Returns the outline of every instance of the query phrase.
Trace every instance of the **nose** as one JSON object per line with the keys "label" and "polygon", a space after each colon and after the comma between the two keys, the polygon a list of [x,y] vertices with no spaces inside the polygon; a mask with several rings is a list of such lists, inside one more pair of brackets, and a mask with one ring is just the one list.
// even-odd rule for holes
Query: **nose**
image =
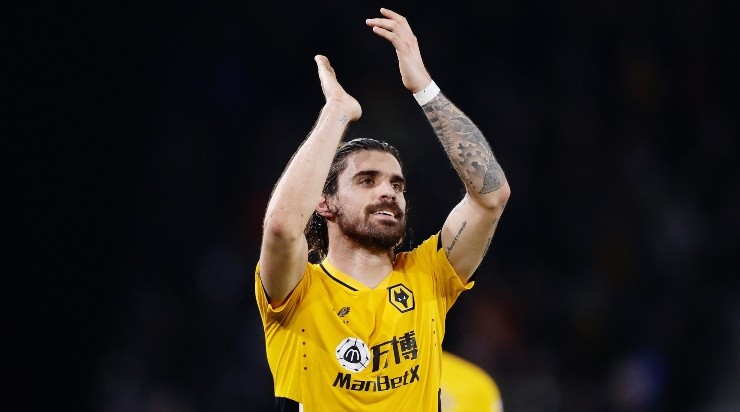
{"label": "nose", "polygon": [[395,200],[397,195],[397,191],[395,189],[393,185],[390,181],[386,180],[380,186],[380,197],[383,199],[388,199]]}

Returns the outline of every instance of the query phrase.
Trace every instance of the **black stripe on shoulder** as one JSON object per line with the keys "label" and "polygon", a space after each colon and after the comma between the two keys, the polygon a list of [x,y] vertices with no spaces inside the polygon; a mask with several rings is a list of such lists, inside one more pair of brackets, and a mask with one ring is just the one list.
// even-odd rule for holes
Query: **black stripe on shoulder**
{"label": "black stripe on shoulder", "polygon": [[440,231],[438,236],[437,249],[438,250],[442,249],[441,235],[441,231]]}
{"label": "black stripe on shoulder", "polygon": [[353,291],[357,291],[359,290],[343,282],[332,275],[323,265],[323,263],[321,263],[319,264],[323,271],[333,280],[349,289]]}
{"label": "black stripe on shoulder", "polygon": [[299,403],[291,399],[283,397],[275,397],[275,412],[299,412]]}

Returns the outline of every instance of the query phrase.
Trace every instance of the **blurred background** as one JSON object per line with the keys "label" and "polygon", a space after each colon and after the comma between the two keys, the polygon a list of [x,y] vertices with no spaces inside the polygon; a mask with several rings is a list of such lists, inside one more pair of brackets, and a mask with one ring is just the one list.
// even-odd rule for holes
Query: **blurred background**
{"label": "blurred background", "polygon": [[447,96],[471,117],[489,139],[512,187],[512,196],[473,290],[462,295],[449,314],[445,348],[486,369],[499,384],[507,411],[740,411],[740,308],[737,255],[740,243],[739,97],[740,3],[729,1],[585,1],[402,2],[278,1],[261,3],[187,0],[178,2],[29,5],[7,46],[19,55],[7,97],[22,99],[22,123],[4,153],[10,191],[5,231],[14,246],[7,254],[6,289],[20,309],[6,311],[5,410],[193,411],[263,411],[272,405],[272,386],[253,289],[253,273],[259,250],[261,221],[271,189],[295,150],[311,129],[323,102],[312,56],[328,55],[343,86],[363,104],[363,116],[347,134],[385,139],[401,150],[409,183],[410,219],[416,244],[436,231],[464,191],[417,103],[402,86],[393,48],[363,24],[383,5],[409,17],[428,69]]}

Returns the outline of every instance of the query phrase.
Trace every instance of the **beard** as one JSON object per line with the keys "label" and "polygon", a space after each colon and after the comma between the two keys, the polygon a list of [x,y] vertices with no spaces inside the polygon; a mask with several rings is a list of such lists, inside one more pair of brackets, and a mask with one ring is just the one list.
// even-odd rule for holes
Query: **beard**
{"label": "beard", "polygon": [[[341,213],[336,216],[336,222],[339,229],[343,234],[357,245],[375,252],[387,252],[400,244],[406,231],[406,215],[395,202],[391,202],[367,206],[361,213],[352,215]],[[380,210],[390,210],[395,216],[396,220],[376,220],[372,218],[373,214]]]}

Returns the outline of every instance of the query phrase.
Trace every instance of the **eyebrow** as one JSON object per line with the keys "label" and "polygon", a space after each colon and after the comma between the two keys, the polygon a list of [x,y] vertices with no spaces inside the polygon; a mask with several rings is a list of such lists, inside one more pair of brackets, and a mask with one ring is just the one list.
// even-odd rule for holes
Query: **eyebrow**
{"label": "eyebrow", "polygon": [[[362,176],[367,176],[376,177],[382,174],[377,170],[363,170],[358,172],[353,175],[353,179]],[[407,180],[403,176],[396,174],[392,174],[390,178],[390,182],[399,182],[405,184]]]}

